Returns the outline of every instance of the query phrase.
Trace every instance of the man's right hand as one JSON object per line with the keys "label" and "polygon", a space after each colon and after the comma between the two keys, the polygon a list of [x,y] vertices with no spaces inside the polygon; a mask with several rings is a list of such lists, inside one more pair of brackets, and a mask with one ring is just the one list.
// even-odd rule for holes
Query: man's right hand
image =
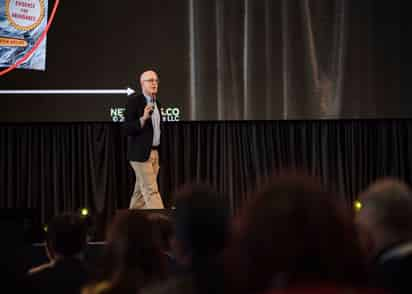
{"label": "man's right hand", "polygon": [[154,105],[152,104],[147,104],[145,107],[144,112],[142,117],[145,121],[146,120],[151,117],[151,113],[154,109]]}

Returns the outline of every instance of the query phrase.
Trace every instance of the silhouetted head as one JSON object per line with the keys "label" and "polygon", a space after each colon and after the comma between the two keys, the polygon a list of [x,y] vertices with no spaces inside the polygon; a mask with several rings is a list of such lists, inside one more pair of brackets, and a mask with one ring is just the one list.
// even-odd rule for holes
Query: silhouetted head
{"label": "silhouetted head", "polygon": [[296,285],[304,283],[322,282],[349,283],[357,281],[363,268],[363,262],[355,228],[350,213],[345,210],[347,206],[340,202],[341,198],[324,188],[320,183],[319,179],[295,172],[272,176],[250,199],[240,216],[237,236],[228,250],[228,267],[239,286],[238,291],[262,291],[274,285]]}
{"label": "silhouetted head", "polygon": [[213,257],[221,252],[225,245],[228,236],[229,212],[225,196],[217,192],[212,188],[205,184],[193,184],[182,187],[175,195],[175,208],[174,215],[176,226],[176,238],[179,243],[184,255],[191,258],[191,262],[203,261]]}
{"label": "silhouetted head", "polygon": [[391,178],[382,178],[374,182],[364,191],[359,196],[362,206],[356,217],[357,222],[361,230],[364,234],[370,237],[368,244],[368,250],[373,254],[387,246],[399,242],[412,240],[412,192],[409,186],[405,183],[399,180]]}
{"label": "silhouetted head", "polygon": [[158,237],[162,251],[167,252],[171,251],[171,246],[172,238],[173,238],[175,234],[175,230],[174,223],[171,217],[168,216],[160,213],[152,213],[148,215],[149,219],[153,224],[156,231],[158,233]]}
{"label": "silhouetted head", "polygon": [[153,280],[162,275],[163,271],[162,259],[157,237],[153,225],[145,214],[139,211],[133,210],[127,210],[117,214],[108,228],[107,233],[107,242],[104,255],[105,267],[109,276],[124,274],[126,276],[130,273],[134,273],[136,279],[141,279],[142,283]]}
{"label": "silhouetted head", "polygon": [[84,251],[87,245],[87,225],[84,218],[76,214],[64,214],[62,215],[58,215],[52,218],[47,228],[46,241],[49,253],[52,258],[59,256],[67,257],[76,255]]}

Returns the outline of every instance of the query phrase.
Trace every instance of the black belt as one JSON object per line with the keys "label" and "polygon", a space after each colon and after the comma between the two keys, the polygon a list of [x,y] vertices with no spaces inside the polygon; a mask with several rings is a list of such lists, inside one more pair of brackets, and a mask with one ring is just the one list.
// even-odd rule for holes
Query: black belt
{"label": "black belt", "polygon": [[159,150],[159,146],[153,146],[152,145],[151,150]]}

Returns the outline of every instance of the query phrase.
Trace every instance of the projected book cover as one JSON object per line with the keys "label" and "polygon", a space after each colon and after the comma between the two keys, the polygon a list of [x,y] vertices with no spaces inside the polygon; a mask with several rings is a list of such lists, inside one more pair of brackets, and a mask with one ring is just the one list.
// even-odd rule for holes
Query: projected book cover
{"label": "projected book cover", "polygon": [[9,67],[25,56],[30,55],[18,68],[38,70],[45,71],[46,59],[46,39],[44,39],[38,48],[31,55],[31,50],[43,32],[47,23],[47,14],[48,4],[47,0],[0,0],[0,67]]}

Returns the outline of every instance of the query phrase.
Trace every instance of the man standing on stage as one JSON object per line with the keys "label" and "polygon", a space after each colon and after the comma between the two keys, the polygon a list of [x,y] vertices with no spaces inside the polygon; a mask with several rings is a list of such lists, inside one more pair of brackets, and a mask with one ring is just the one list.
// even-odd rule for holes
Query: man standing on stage
{"label": "man standing on stage", "polygon": [[129,209],[160,209],[164,208],[163,202],[158,188],[157,179],[159,168],[159,152],[161,133],[162,121],[159,102],[156,97],[158,92],[159,80],[158,76],[155,71],[150,70],[142,73],[140,79],[142,94],[135,94],[129,98],[126,108],[126,113],[124,127],[128,136],[127,151],[127,157],[134,171],[136,179],[133,194],[130,202]]}

